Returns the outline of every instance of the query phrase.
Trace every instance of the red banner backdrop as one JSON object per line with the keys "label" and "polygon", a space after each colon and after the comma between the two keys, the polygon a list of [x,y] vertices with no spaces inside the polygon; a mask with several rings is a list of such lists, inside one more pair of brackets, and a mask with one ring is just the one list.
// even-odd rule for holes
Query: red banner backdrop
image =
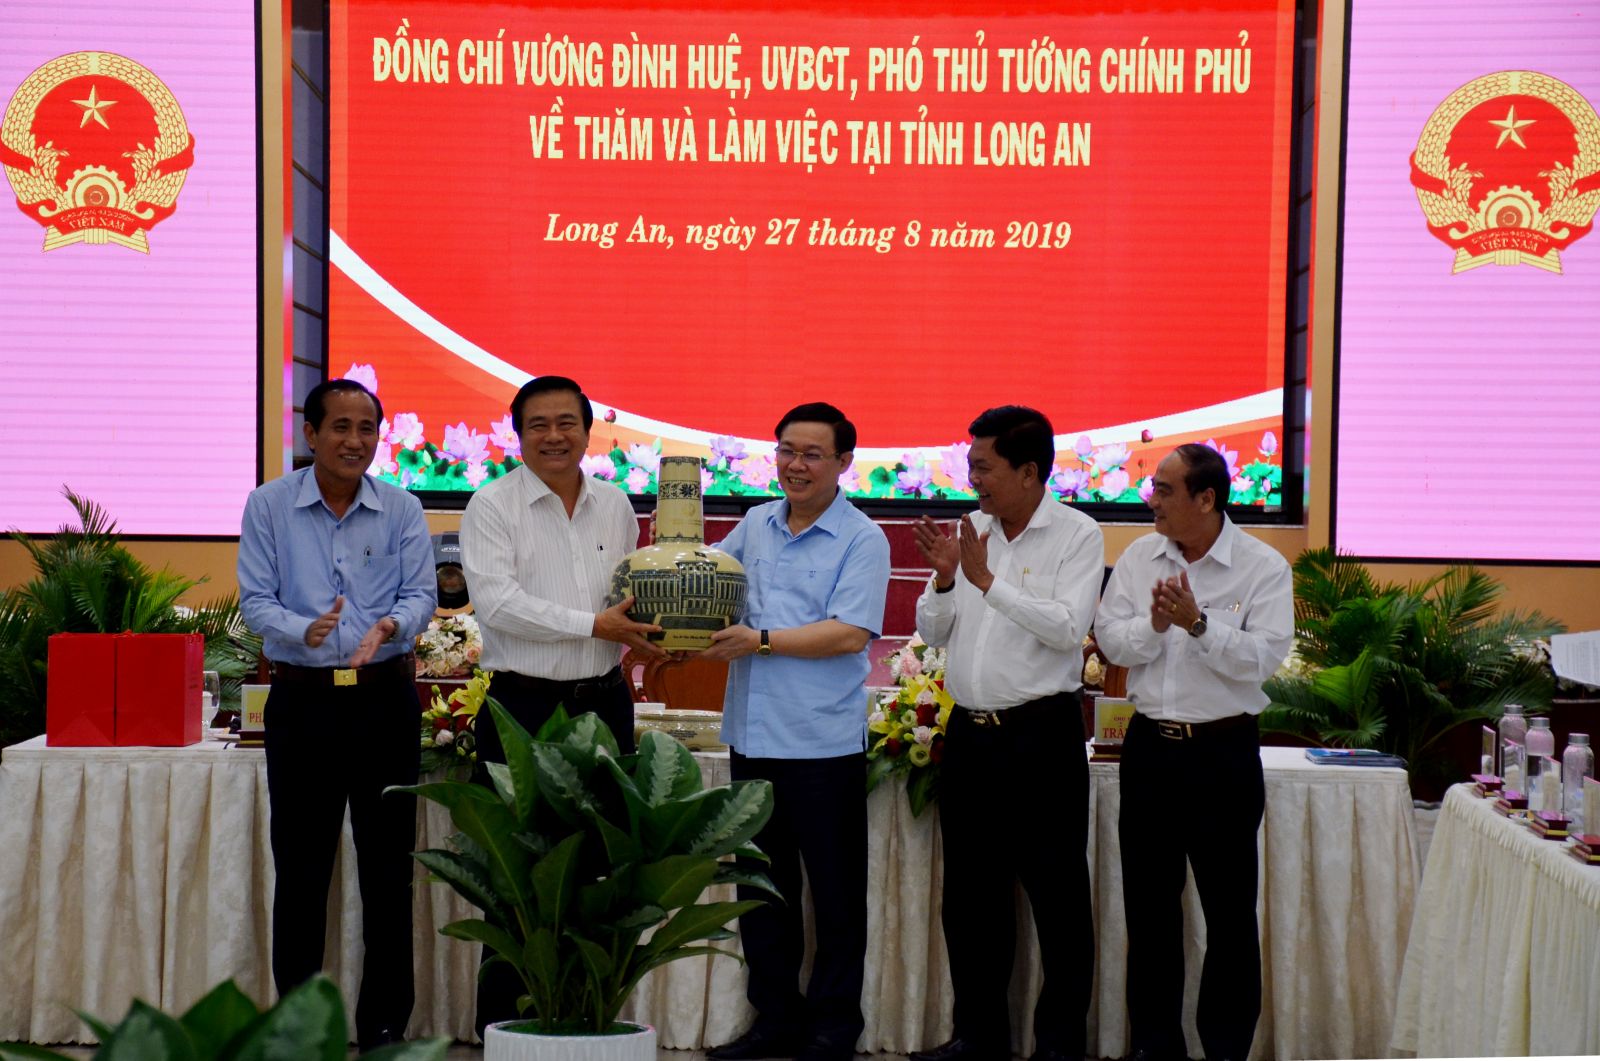
{"label": "red banner backdrop", "polygon": [[1015,401],[1042,408],[1065,436],[1138,445],[1147,426],[1158,449],[1179,438],[1276,429],[1282,401],[1293,12],[1289,0],[1077,6],[1059,11],[972,6],[943,15],[839,3],[775,12],[725,4],[695,9],[334,1],[332,29],[331,371],[369,364],[389,412],[415,414],[428,441],[443,445],[446,425],[489,435],[522,378],[551,373],[575,376],[602,408],[620,411],[615,431],[594,433],[594,451],[635,438],[702,453],[712,435],[766,440],[779,413],[799,400],[832,400],[856,421],[867,458],[950,446],[982,407]]}

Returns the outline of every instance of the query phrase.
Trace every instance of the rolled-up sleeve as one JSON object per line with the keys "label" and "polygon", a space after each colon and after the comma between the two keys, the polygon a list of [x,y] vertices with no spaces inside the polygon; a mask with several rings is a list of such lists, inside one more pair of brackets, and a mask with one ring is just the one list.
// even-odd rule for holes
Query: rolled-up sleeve
{"label": "rolled-up sleeve", "polygon": [[849,546],[836,583],[828,599],[827,617],[866,630],[875,638],[881,636],[890,571],[890,554],[887,538],[875,527],[869,531],[858,534]]}

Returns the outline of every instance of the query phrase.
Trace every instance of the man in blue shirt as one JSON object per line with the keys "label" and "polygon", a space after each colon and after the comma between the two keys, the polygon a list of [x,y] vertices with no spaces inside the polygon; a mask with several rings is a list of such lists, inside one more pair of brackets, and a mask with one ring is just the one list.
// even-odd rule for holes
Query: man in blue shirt
{"label": "man in blue shirt", "polygon": [[[786,413],[777,426],[777,472],[784,499],[753,508],[720,546],[742,562],[748,579],[748,622],[719,631],[702,657],[730,661],[722,735],[731,748],[732,778],[771,780],[775,795],[773,815],[755,841],[772,863],[748,867],[766,871],[787,903],[771,902],[739,920],[749,974],[747,995],[757,1012],[755,1024],[742,1037],[707,1052],[713,1061],[782,1057],[835,1061],[851,1058],[864,1025],[860,1006],[866,943],[867,842],[865,780],[865,683],[870,667],[865,648],[881,632],[890,567],[888,541],[880,528],[848,502],[837,480],[852,462],[857,431],[840,410],[826,403],[808,403]],[[816,946],[807,993],[797,991],[803,956],[801,860],[813,895]],[[740,887],[740,898],[761,899],[764,893]]]}
{"label": "man in blue shirt", "polygon": [[382,795],[386,786],[415,784],[418,774],[420,713],[411,643],[436,609],[431,543],[421,505],[413,495],[367,476],[376,446],[383,411],[376,397],[351,380],[332,380],[315,387],[305,400],[305,434],[314,464],[259,487],[249,496],[244,513],[237,568],[241,610],[249,627],[261,635],[273,675],[265,715],[271,841],[276,879],[273,909],[273,978],[283,995],[322,968],[328,892],[347,802],[350,809],[363,911],[364,967],[356,1013],[357,1037],[363,1050],[403,1038],[413,1005],[411,890],[416,811],[414,798]]}

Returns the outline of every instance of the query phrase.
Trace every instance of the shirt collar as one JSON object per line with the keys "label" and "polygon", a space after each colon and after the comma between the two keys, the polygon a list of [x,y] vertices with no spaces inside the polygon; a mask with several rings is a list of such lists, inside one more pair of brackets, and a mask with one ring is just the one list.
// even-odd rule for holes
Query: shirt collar
{"label": "shirt collar", "polygon": [[[1235,539],[1240,532],[1225,513],[1222,514],[1223,523],[1220,533],[1206,554],[1201,559],[1210,558],[1226,567],[1231,567],[1231,558]],[[1180,563],[1185,563],[1181,549],[1176,541],[1169,538],[1164,542],[1164,550],[1168,556]]]}
{"label": "shirt collar", "polygon": [[[307,507],[323,501],[316,479],[314,466],[303,470],[299,489],[294,507]],[[364,506],[375,511],[383,512],[383,506],[369,476],[364,475],[352,506]]]}
{"label": "shirt collar", "polygon": [[[803,535],[814,528],[837,538],[847,515],[844,509],[851,506],[844,490],[841,488],[836,490],[835,498],[819,517],[808,527],[799,534]],[[774,506],[768,518],[770,524],[781,527],[787,534],[787,520],[790,509],[789,502],[785,499],[778,505]]]}
{"label": "shirt collar", "polygon": [[[530,506],[547,498],[555,498],[558,504],[559,499],[544,481],[524,464],[516,470],[522,475],[525,502]],[[592,487],[587,474],[581,476],[579,494],[574,507],[574,511],[581,507],[590,499]]]}

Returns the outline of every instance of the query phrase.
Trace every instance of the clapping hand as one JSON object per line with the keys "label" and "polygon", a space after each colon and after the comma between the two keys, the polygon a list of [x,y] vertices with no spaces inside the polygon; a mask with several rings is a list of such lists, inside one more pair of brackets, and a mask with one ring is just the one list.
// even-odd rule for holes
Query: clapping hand
{"label": "clapping hand", "polygon": [[960,567],[965,578],[982,593],[987,593],[994,579],[987,565],[987,548],[988,532],[979,535],[968,514],[961,517],[958,530]]}
{"label": "clapping hand", "polygon": [[392,617],[386,616],[379,619],[366,633],[350,658],[348,667],[357,668],[365,665],[371,661],[380,647],[394,636],[398,631],[398,623]]}
{"label": "clapping hand", "polygon": [[948,588],[954,580],[956,570],[960,563],[960,553],[957,541],[927,515],[922,515],[913,527],[916,546],[935,573],[936,583],[940,588]]}
{"label": "clapping hand", "polygon": [[330,610],[314,619],[307,628],[304,637],[305,644],[313,648],[319,647],[337,626],[345,598],[341,596],[337,596]]}
{"label": "clapping hand", "polygon": [[1153,621],[1155,616],[1164,614],[1168,622],[1187,629],[1203,614],[1188,581],[1186,572],[1180,571],[1179,578],[1170,578],[1158,583],[1154,590]]}

